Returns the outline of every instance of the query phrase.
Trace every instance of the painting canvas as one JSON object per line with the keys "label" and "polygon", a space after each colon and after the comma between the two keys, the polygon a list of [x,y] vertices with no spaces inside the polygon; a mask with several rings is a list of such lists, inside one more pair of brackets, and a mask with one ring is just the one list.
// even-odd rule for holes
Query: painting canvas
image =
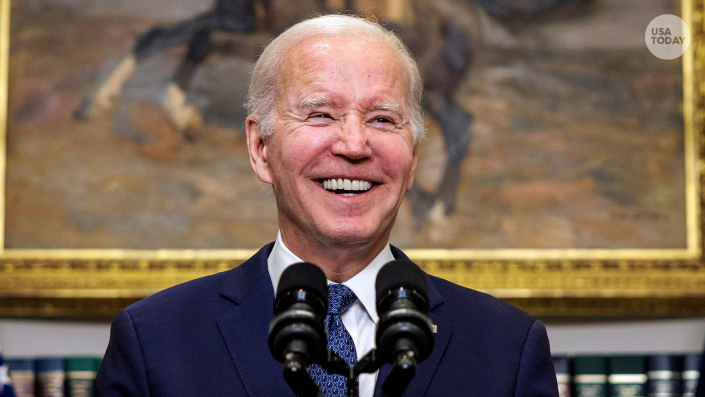
{"label": "painting canvas", "polygon": [[[270,188],[258,181],[250,168],[243,127],[248,79],[257,55],[267,41],[293,21],[328,10],[361,9],[399,32],[419,58],[426,84],[427,138],[421,142],[415,187],[403,202],[391,240],[401,248],[507,249],[687,249],[686,181],[682,61],[658,59],[647,50],[643,36],[649,21],[661,14],[681,14],[676,0],[580,0],[558,1],[428,0],[348,2],[319,1],[286,6],[288,2],[153,0],[13,0],[11,4],[5,230],[6,249],[202,249],[257,248],[275,238],[278,229],[275,199]],[[184,29],[200,17],[217,13],[231,17],[232,26],[206,31]]]}

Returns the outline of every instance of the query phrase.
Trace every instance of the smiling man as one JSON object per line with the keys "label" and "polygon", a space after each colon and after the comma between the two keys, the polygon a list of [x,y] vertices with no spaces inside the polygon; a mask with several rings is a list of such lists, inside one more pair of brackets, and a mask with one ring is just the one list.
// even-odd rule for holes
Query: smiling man
{"label": "smiling man", "polygon": [[[303,260],[321,266],[329,281],[329,345],[352,365],[374,347],[376,321],[374,281],[380,268],[390,260],[406,258],[401,251],[389,245],[389,237],[404,195],[412,187],[419,143],[424,131],[421,107],[422,83],[415,63],[398,37],[376,24],[356,17],[336,15],[311,19],[295,25],[273,41],[259,58],[252,76],[246,128],[251,164],[259,180],[272,186],[276,199],[280,232],[275,242],[267,245],[245,263],[233,270],[186,283],[153,295],[118,314],[113,324],[110,343],[98,376],[99,396],[293,396],[282,376],[282,367],[268,352],[267,337],[276,286],[285,267]],[[404,396],[431,396],[534,397],[559,395],[544,325],[517,309],[487,295],[428,276],[430,316],[437,329],[433,352],[422,364]],[[345,396],[345,384],[341,376],[330,376],[318,366],[310,366],[308,372],[327,396]],[[371,397],[389,372],[387,365],[377,373],[359,376],[360,396]]]}
{"label": "smiling man", "polygon": [[[276,81],[266,82],[259,80],[269,77],[267,71],[257,68],[253,74],[252,91],[260,84],[278,87],[268,94],[277,96],[263,101],[253,95],[250,115],[246,123],[251,162],[259,179],[272,185],[277,202],[279,224],[283,243],[298,256],[322,267],[330,280],[338,283],[346,281],[361,271],[388,245],[389,236],[404,195],[412,186],[419,138],[423,132],[423,125],[412,127],[410,107],[419,113],[417,97],[412,104],[408,74],[414,73],[416,82],[420,81],[417,70],[408,70],[397,50],[386,39],[361,33],[344,35],[322,33],[301,39],[282,54]],[[261,56],[265,60],[280,48],[275,41]],[[311,33],[304,24],[292,28],[288,34]],[[258,109],[261,102],[272,104],[271,109]],[[330,17],[348,22],[347,17]]]}

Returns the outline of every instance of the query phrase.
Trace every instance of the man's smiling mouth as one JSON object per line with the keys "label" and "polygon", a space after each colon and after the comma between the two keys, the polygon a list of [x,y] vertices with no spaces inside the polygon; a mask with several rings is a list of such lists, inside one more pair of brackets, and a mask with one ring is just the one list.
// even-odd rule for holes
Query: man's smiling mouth
{"label": "man's smiling mouth", "polygon": [[323,179],[319,180],[322,187],[328,191],[346,196],[351,196],[363,193],[372,188],[373,182],[361,180],[352,180],[339,178],[335,179]]}

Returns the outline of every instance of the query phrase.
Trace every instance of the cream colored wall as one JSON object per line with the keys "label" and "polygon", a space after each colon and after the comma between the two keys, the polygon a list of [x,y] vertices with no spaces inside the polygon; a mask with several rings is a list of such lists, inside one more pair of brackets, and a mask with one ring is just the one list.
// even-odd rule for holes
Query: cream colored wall
{"label": "cream colored wall", "polygon": [[661,320],[615,321],[573,322],[547,322],[547,328],[552,347],[553,354],[595,353],[638,353],[661,352],[668,353],[701,351],[704,345],[705,337],[705,318]]}
{"label": "cream colored wall", "polygon": [[110,324],[106,322],[92,323],[88,322],[32,320],[0,319],[0,343],[5,357],[57,355],[61,356],[72,355],[91,355],[102,356],[107,346],[110,332]]}

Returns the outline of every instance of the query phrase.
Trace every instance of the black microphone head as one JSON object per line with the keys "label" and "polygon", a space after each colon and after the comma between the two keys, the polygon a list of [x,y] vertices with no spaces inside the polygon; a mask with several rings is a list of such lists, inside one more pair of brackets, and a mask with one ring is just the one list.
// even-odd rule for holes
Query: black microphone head
{"label": "black microphone head", "polygon": [[320,268],[310,263],[302,262],[287,267],[280,278],[274,303],[274,319],[270,322],[268,339],[270,350],[274,357],[281,362],[285,361],[288,353],[295,353],[305,362],[317,363],[323,355],[326,347],[326,336],[324,320],[327,310],[327,299],[328,295],[327,282],[325,275]]}
{"label": "black microphone head", "polygon": [[427,316],[429,308],[428,293],[428,288],[424,272],[410,260],[397,260],[387,263],[379,272],[376,280],[377,310],[380,317],[376,334],[376,340],[377,348],[383,361],[389,363],[395,362],[403,354],[414,353],[415,360],[420,363],[427,358],[433,348],[434,342],[431,323]]}
{"label": "black microphone head", "polygon": [[413,262],[408,260],[397,260],[387,263],[379,272],[376,279],[376,287],[377,307],[389,291],[401,288],[409,290],[415,290],[425,301],[426,311],[428,307],[428,288],[424,272]]}
{"label": "black microphone head", "polygon": [[280,278],[275,301],[279,301],[283,297],[289,292],[297,290],[304,290],[320,299],[327,305],[328,295],[327,279],[323,271],[316,265],[306,262],[300,262],[289,266],[285,269]]}

